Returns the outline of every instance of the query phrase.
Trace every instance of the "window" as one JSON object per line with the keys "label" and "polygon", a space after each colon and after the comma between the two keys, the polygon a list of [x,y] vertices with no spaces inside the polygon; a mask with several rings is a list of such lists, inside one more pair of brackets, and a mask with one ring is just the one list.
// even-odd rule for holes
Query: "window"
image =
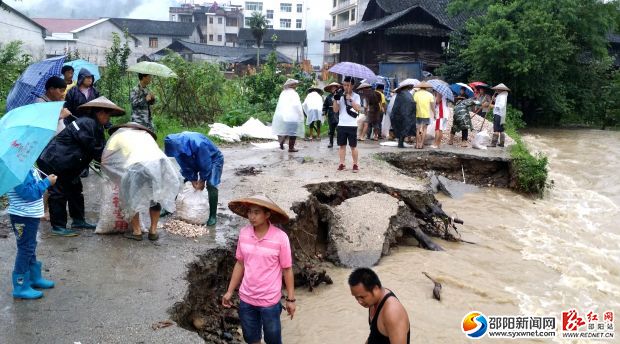
{"label": "window", "polygon": [[249,11],[255,11],[262,12],[263,8],[263,3],[261,2],[246,2],[245,5],[245,9]]}
{"label": "window", "polygon": [[355,16],[356,14],[355,9],[352,9],[350,13],[350,21],[353,22],[355,21]]}
{"label": "window", "polygon": [[332,27],[335,27],[336,25],[336,16],[332,16]]}
{"label": "window", "polygon": [[221,42],[222,40],[222,35],[218,35],[217,39],[218,37],[218,42]]}
{"label": "window", "polygon": [[156,37],[149,37],[149,48],[157,48],[158,46],[158,38]]}
{"label": "window", "polygon": [[238,27],[238,19],[236,18],[226,18],[226,26],[233,27]]}
{"label": "window", "polygon": [[213,34],[209,34],[209,41],[211,41],[212,43],[213,39]]}
{"label": "window", "polygon": [[209,24],[213,24],[213,17],[209,17]]}
{"label": "window", "polygon": [[280,28],[290,28],[291,26],[291,19],[280,19]]}
{"label": "window", "polygon": [[265,27],[267,27],[267,29],[273,29],[273,25],[271,24],[269,24]]}
{"label": "window", "polygon": [[231,43],[236,43],[238,40],[238,36],[235,34],[227,34],[225,35],[226,39],[226,42]]}
{"label": "window", "polygon": [[251,18],[247,17],[245,19],[245,25],[246,27],[250,27],[250,19]]}
{"label": "window", "polygon": [[274,11],[272,10],[267,10],[266,17],[268,19],[273,19],[274,13]]}
{"label": "window", "polygon": [[223,18],[222,17],[218,17],[218,24],[222,24],[223,22]]}
{"label": "window", "polygon": [[297,19],[296,22],[296,29],[301,29],[302,27],[302,21],[301,19]]}
{"label": "window", "polygon": [[296,5],[297,13],[302,13],[303,11],[303,4],[298,4]]}
{"label": "window", "polygon": [[333,0],[333,8],[336,8],[337,4],[337,0]]}
{"label": "window", "polygon": [[290,3],[280,3],[280,11],[283,12],[292,12],[292,4]]}

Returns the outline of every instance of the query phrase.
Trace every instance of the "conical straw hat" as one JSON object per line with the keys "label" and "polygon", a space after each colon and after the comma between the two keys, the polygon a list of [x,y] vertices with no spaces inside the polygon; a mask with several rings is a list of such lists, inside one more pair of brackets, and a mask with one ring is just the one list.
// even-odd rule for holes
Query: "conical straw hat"
{"label": "conical straw hat", "polygon": [[104,96],[101,96],[97,98],[78,107],[78,109],[105,109],[113,116],[122,116],[125,112],[125,110],[115,104]]}
{"label": "conical straw hat", "polygon": [[283,224],[288,222],[289,218],[286,212],[283,210],[274,202],[265,195],[254,195],[249,197],[237,199],[229,202],[228,206],[231,211],[240,216],[247,218],[248,209],[250,205],[257,205],[268,209],[271,213],[271,214],[269,219],[271,223],[279,223]]}

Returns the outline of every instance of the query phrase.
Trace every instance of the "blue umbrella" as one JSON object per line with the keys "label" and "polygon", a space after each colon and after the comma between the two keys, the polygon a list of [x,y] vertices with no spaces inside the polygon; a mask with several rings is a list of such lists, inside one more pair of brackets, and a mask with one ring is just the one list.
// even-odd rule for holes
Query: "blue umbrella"
{"label": "blue umbrella", "polygon": [[345,76],[349,76],[362,79],[366,79],[368,82],[372,82],[376,79],[376,75],[367,67],[356,63],[348,62],[340,62],[329,69],[330,72],[338,74]]}
{"label": "blue umbrella", "polygon": [[75,82],[78,77],[79,71],[84,68],[88,70],[94,77],[94,80],[99,80],[100,76],[99,67],[91,62],[81,59],[74,60],[64,63],[65,66],[71,66],[74,68],[73,81]]}
{"label": "blue umbrella", "polygon": [[55,135],[61,110],[65,102],[42,102],[19,107],[5,114],[0,120],[0,196],[23,182],[34,163],[48,143]]}
{"label": "blue umbrella", "polygon": [[42,96],[45,92],[45,82],[52,76],[59,76],[66,56],[60,56],[58,57],[50,58],[31,65],[26,70],[17,81],[11,90],[7,98],[6,107],[6,111],[10,111],[18,107],[32,103],[37,96]]}
{"label": "blue umbrella", "polygon": [[439,93],[444,97],[451,101],[454,101],[454,97],[451,89],[449,85],[445,82],[441,80],[436,79],[432,79],[427,81],[432,87],[435,91]]}
{"label": "blue umbrella", "polygon": [[473,91],[469,86],[462,83],[455,83],[450,85],[450,88],[454,94],[459,95],[460,93],[461,88],[465,88],[467,97],[470,98],[474,96],[474,92]]}

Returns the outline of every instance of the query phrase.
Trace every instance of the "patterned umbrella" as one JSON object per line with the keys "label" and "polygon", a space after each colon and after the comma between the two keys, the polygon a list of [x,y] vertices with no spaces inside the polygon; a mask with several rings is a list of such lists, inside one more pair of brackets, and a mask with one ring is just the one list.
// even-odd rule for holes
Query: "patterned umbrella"
{"label": "patterned umbrella", "polygon": [[79,60],[75,60],[65,63],[64,65],[72,66],[74,68],[73,81],[77,81],[78,75],[80,70],[84,68],[88,70],[93,76],[95,80],[99,80],[100,76],[99,67],[92,63],[82,59],[77,59]]}
{"label": "patterned umbrella", "polygon": [[367,81],[372,82],[377,78],[375,74],[367,67],[356,63],[348,62],[340,62],[329,69],[330,72],[338,74],[345,76],[349,76],[362,79],[366,79]]}
{"label": "patterned umbrella", "polygon": [[0,119],[0,196],[23,182],[34,163],[43,150],[56,133],[60,113],[64,102],[44,102],[22,106],[10,111]]}
{"label": "patterned umbrella", "polygon": [[445,82],[441,80],[436,79],[432,79],[427,81],[432,87],[435,91],[439,93],[444,97],[451,101],[454,101],[454,98],[453,93],[449,85]]}
{"label": "patterned umbrella", "polygon": [[10,111],[21,106],[33,103],[36,97],[43,95],[45,92],[45,84],[50,77],[60,75],[65,58],[65,56],[50,58],[31,65],[26,70],[17,81],[9,93],[6,104],[6,111]]}

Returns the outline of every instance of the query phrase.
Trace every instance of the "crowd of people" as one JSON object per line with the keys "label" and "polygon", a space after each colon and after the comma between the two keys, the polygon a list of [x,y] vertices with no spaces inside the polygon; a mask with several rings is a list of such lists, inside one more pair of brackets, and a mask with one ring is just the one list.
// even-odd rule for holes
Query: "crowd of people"
{"label": "crowd of people", "polygon": [[[173,133],[165,138],[163,152],[157,145],[151,109],[156,100],[148,88],[152,75],[138,74],[139,82],[129,96],[132,109],[131,122],[114,126],[110,124],[110,117],[123,115],[126,111],[98,93],[93,75],[86,69],[79,70],[77,81],[73,81],[74,70],[69,66],[63,68],[62,76],[53,76],[47,80],[44,93],[35,102],[64,101],[55,136],[41,154],[24,181],[8,193],[10,219],[16,238],[17,252],[13,274],[13,297],[24,299],[35,299],[44,296],[40,289],[54,288],[55,283],[42,277],[42,263],[36,256],[38,226],[44,214],[44,195],[46,191],[52,235],[68,237],[80,235],[79,229],[94,229],[96,225],[86,222],[81,178],[87,175],[92,161],[96,161],[110,181],[119,186],[119,194],[130,228],[124,235],[128,239],[143,241],[143,230],[140,219],[141,210],[148,211],[150,218],[147,239],[158,241],[157,225],[161,212],[174,210],[174,200],[185,181],[198,191],[207,190],[209,205],[208,227],[217,222],[218,189],[224,164],[223,154],[205,135],[193,132]],[[416,149],[423,149],[429,125],[435,137],[431,148],[438,148],[451,116],[450,145],[459,131],[465,143],[471,126],[470,114],[486,117],[493,108],[493,138],[490,146],[504,146],[504,129],[508,88],[502,84],[492,88],[496,93],[490,98],[487,87],[478,87],[474,98],[468,97],[463,88],[452,104],[428,82],[409,79],[403,81],[391,92],[384,84],[356,83],[352,77],[344,77],[342,83],[333,82],[322,88],[315,86],[308,89],[303,104],[296,88],[300,82],[290,78],[284,83],[273,118],[272,130],[278,136],[280,149],[296,152],[297,137],[320,141],[323,120],[328,122],[329,149],[333,147],[335,138],[339,156],[338,171],[344,171],[348,145],[352,160],[351,172],[359,172],[358,141],[395,139],[399,148],[405,148],[405,142],[413,142]],[[288,236],[276,225],[286,223],[289,219],[285,211],[266,196],[258,195],[231,201],[228,208],[250,221],[240,232],[235,256],[236,260],[228,288],[221,301],[223,307],[230,308],[235,290],[240,294],[239,314],[244,340],[249,343],[281,343],[280,312],[285,308],[292,320],[296,310],[291,248]],[[367,343],[410,343],[410,322],[406,311],[392,291],[383,287],[377,275],[369,267],[353,270],[349,278],[350,291],[360,305],[369,309],[370,334]],[[286,290],[285,305],[281,304],[283,282]],[[72,222],[68,229],[67,206]],[[170,158],[174,158],[179,167],[170,164]]]}
{"label": "crowd of people", "polygon": [[[36,256],[37,234],[41,218],[45,218],[45,207],[49,208],[51,236],[77,237],[82,229],[95,229],[96,225],[86,221],[82,178],[87,176],[91,168],[119,187],[119,199],[131,228],[123,236],[133,240],[143,240],[143,229],[139,217],[140,210],[148,210],[151,220],[147,236],[150,241],[158,240],[157,226],[161,210],[173,211],[176,197],[185,181],[190,183],[198,192],[207,189],[210,209],[206,226],[216,225],[218,190],[224,162],[223,154],[205,135],[189,132],[170,134],[165,139],[165,153],[157,145],[150,107],[156,100],[147,87],[153,76],[138,74],[139,83],[130,93],[132,109],[131,122],[114,126],[110,122],[111,117],[124,115],[125,111],[96,90],[94,77],[85,67],[78,72],[77,82],[73,81],[74,69],[70,66],[64,66],[60,76],[52,76],[45,82],[45,92],[37,97],[34,102],[65,102],[58,116],[58,123],[55,135],[42,152],[24,181],[8,192],[9,205],[7,210],[16,240],[17,250],[13,273],[13,297],[21,299],[37,299],[44,295],[39,289],[53,288],[55,283],[40,276],[42,263]],[[179,167],[171,163],[170,158],[175,158]],[[69,229],[67,209],[72,221]],[[110,137],[106,139],[106,129]]]}
{"label": "crowd of people", "polygon": [[[298,137],[310,141],[321,140],[321,127],[323,122],[327,121],[329,142],[327,147],[332,148],[334,144],[334,137],[339,148],[339,160],[338,171],[345,170],[346,146],[350,148],[353,165],[351,169],[354,173],[359,171],[357,143],[363,141],[396,140],[398,148],[406,148],[405,143],[413,143],[415,149],[424,149],[427,133],[434,134],[433,143],[427,146],[435,150],[441,146],[443,135],[450,124],[448,145],[453,145],[456,134],[461,132],[462,147],[468,147],[469,132],[473,130],[472,117],[479,116],[486,120],[489,112],[493,112],[493,134],[491,142],[487,147],[504,147],[505,143],[504,127],[506,119],[506,110],[509,88],[502,84],[492,87],[482,83],[477,83],[474,88],[473,96],[468,95],[466,87],[461,87],[453,101],[427,81],[420,82],[415,79],[405,79],[392,91],[381,82],[377,82],[373,85],[364,80],[356,83],[353,77],[344,77],[342,83],[333,82],[321,89],[314,85],[305,91],[306,96],[303,104],[296,89],[299,84],[299,80],[289,79],[284,83],[272,122],[273,133],[278,136],[280,149],[284,150],[288,138],[288,152],[297,152],[295,145]],[[488,95],[490,91],[496,91],[492,96]],[[323,92],[328,94],[322,99]],[[306,135],[305,125],[308,129]]]}

